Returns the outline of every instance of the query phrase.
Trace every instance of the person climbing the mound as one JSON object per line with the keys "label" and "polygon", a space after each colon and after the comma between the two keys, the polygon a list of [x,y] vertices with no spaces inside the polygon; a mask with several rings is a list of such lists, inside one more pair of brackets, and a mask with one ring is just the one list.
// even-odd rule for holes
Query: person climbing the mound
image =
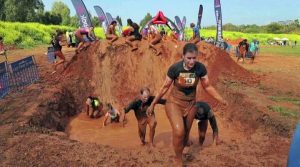
{"label": "person climbing the mound", "polygon": [[142,39],[142,35],[140,34],[139,29],[140,28],[138,24],[133,22],[131,19],[127,19],[127,22],[129,26],[130,31],[130,35],[126,38],[125,42],[133,49],[130,50],[134,51],[138,49],[137,45],[134,45],[132,42],[136,40],[140,40]]}
{"label": "person climbing the mound", "polygon": [[[86,112],[87,116],[89,116],[91,118],[98,118],[104,115],[103,110],[103,105],[97,97],[89,96],[86,101]],[[90,112],[91,109],[91,114]]]}
{"label": "person climbing the mound", "polygon": [[224,100],[210,83],[208,77],[206,67],[202,63],[197,61],[197,57],[199,53],[196,45],[192,43],[188,43],[184,46],[183,51],[182,60],[172,65],[169,69],[165,80],[163,85],[155,97],[155,98],[147,110],[147,114],[151,116],[153,112],[155,106],[162,97],[166,94],[168,90],[173,83],[170,94],[165,106],[166,114],[168,118],[172,128],[173,134],[173,143],[175,154],[176,166],[183,166],[182,158],[183,152],[184,147],[189,146],[189,135],[192,124],[197,110],[196,103],[196,94],[197,86],[200,80],[201,85],[206,92],[222,104],[227,105],[227,102]]}
{"label": "person climbing the mound", "polygon": [[118,123],[120,119],[120,115],[121,115],[119,111],[114,108],[113,107],[111,104],[112,103],[109,103],[107,104],[106,105],[107,114],[106,112],[105,117],[103,123],[103,127],[104,127],[111,123],[116,122]]}
{"label": "person climbing the mound", "polygon": [[[150,89],[146,87],[145,87],[140,90],[140,94],[138,98],[136,98],[131,102],[124,109],[125,114],[132,110],[134,110],[135,115],[138,122],[138,132],[142,145],[146,144],[145,138],[147,125],[149,126],[150,130],[149,137],[151,146],[155,148],[154,142],[155,130],[157,123],[155,118],[155,114],[152,114],[152,115],[148,117],[146,113],[146,111],[151,104],[155,97],[150,95]],[[160,104],[165,104],[166,100],[162,99],[161,99],[157,101]]]}
{"label": "person climbing the mound", "polygon": [[55,58],[59,57],[62,60],[58,61],[55,61],[53,66],[54,70],[52,73],[52,74],[56,73],[57,67],[59,65],[63,65],[63,69],[65,69],[65,65],[66,59],[63,53],[62,52],[62,48],[63,44],[62,40],[63,36],[63,32],[59,31],[61,30],[56,30],[56,34],[51,41],[52,47],[53,45],[54,53]]}
{"label": "person climbing the mound", "polygon": [[193,30],[193,34],[192,38],[190,42],[196,44],[199,42],[200,42],[201,39],[200,38],[199,28],[197,25],[196,27],[194,23],[191,23],[190,26]]}
{"label": "person climbing the mound", "polygon": [[162,37],[160,33],[156,27],[152,24],[149,24],[148,27],[149,31],[149,35],[148,39],[150,37],[151,40],[150,41],[149,47],[154,49],[155,53],[156,51],[156,56],[160,55],[161,53],[162,52],[158,50],[155,45],[159,43],[162,39]]}
{"label": "person climbing the mound", "polygon": [[112,21],[108,28],[106,35],[106,39],[109,40],[108,42],[110,45],[118,39],[118,35],[117,37],[115,29],[117,25],[117,23],[114,19],[114,21]]}
{"label": "person climbing the mound", "polygon": [[213,142],[216,141],[216,145],[218,145],[222,143],[223,142],[219,139],[217,122],[213,112],[211,108],[207,103],[203,102],[196,102],[196,111],[195,118],[198,122],[199,143],[202,146],[205,140],[206,130],[207,132],[208,120],[213,131]]}
{"label": "person climbing the mound", "polygon": [[95,36],[93,34],[93,29],[95,28],[91,27],[88,27],[84,28],[79,28],[75,33],[75,35],[76,39],[79,43],[76,50],[74,51],[77,53],[78,53],[82,50],[88,47],[89,45],[90,47],[91,41],[92,43],[95,39]]}

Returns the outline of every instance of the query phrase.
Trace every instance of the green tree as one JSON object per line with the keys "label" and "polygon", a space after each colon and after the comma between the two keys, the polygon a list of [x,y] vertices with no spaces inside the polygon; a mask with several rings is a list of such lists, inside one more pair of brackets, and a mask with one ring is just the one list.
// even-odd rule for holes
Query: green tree
{"label": "green tree", "polygon": [[101,26],[99,21],[98,17],[94,16],[94,18],[93,16],[91,20],[93,25],[95,27]]}
{"label": "green tree", "polygon": [[9,21],[18,21],[22,22],[31,21],[37,21],[38,19],[36,13],[39,10],[43,10],[44,8],[44,6],[42,0],[26,0],[21,1],[17,0],[4,0],[4,7],[3,5],[5,18],[4,20]]}
{"label": "green tree", "polygon": [[147,13],[145,17],[141,20],[140,25],[142,27],[144,27],[147,23],[148,22],[153,18],[150,13]]}
{"label": "green tree", "polygon": [[122,20],[120,16],[117,16],[116,19],[121,25],[122,27],[123,23],[122,25]]}
{"label": "green tree", "polygon": [[282,33],[283,26],[279,25],[281,24],[276,23],[272,23],[266,26],[267,33],[268,32],[269,33],[276,33],[274,34]]}
{"label": "green tree", "polygon": [[51,11],[53,14],[54,15],[61,15],[62,20],[61,24],[64,25],[69,25],[70,23],[70,10],[66,4],[65,4],[61,1],[55,1],[53,4]]}
{"label": "green tree", "polygon": [[4,22],[5,18],[5,11],[4,8],[5,10],[4,5],[5,0],[0,0],[0,20],[3,20]]}
{"label": "green tree", "polygon": [[80,25],[80,23],[77,15],[75,15],[71,17],[70,20],[70,26],[75,27],[79,27]]}

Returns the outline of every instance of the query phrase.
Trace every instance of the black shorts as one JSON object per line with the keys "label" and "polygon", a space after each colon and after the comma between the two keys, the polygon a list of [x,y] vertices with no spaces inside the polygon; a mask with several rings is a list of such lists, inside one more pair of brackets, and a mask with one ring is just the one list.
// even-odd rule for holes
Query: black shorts
{"label": "black shorts", "polygon": [[134,34],[135,40],[141,40],[142,39],[142,35],[140,34]]}

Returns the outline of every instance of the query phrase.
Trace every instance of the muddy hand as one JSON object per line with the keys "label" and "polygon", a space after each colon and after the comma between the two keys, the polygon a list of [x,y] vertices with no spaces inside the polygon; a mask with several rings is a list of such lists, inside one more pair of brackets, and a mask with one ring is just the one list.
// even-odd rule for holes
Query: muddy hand
{"label": "muddy hand", "polygon": [[150,117],[153,113],[154,108],[151,104],[151,107],[150,105],[146,112],[147,116]]}

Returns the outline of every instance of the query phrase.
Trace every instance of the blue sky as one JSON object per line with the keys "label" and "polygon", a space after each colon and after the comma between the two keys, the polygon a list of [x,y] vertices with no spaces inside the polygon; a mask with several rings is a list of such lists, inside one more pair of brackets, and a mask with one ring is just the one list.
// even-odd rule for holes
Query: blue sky
{"label": "blue sky", "polygon": [[[214,6],[214,0],[83,0],[88,10],[94,15],[96,14],[93,8],[94,5],[98,5],[102,7],[105,12],[110,12],[115,18],[117,15],[121,16],[123,23],[128,17],[139,23],[142,18],[149,12],[153,16],[160,10],[164,12],[164,14],[172,20],[177,14],[181,18],[186,15],[187,19],[187,23],[196,22],[199,5],[202,4],[204,8],[203,13],[202,26],[215,25]],[[223,23],[244,24],[253,24],[264,25],[276,21],[280,21],[300,19],[300,0],[221,0],[222,7]],[[43,0],[46,10],[50,10],[55,0]],[[60,0],[68,5],[71,11],[71,15],[75,15],[75,10],[70,0]]]}

